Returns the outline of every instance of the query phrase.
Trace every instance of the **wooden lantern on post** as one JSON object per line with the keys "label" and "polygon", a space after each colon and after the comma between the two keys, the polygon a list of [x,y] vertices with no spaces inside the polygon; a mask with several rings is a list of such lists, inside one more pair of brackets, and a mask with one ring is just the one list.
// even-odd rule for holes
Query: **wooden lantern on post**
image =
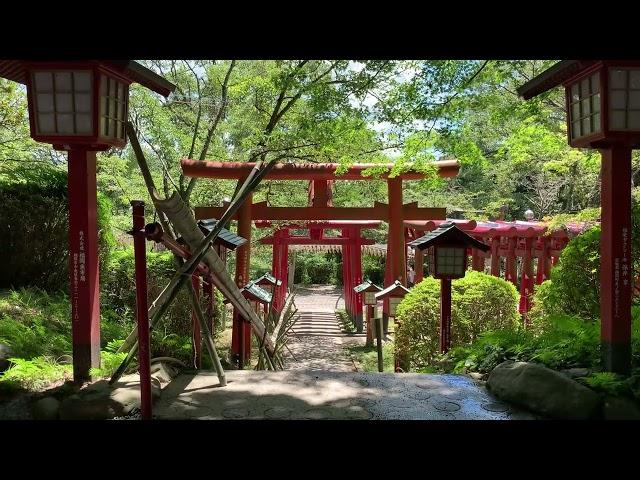
{"label": "wooden lantern on post", "polygon": [[366,323],[367,327],[366,342],[366,346],[373,346],[374,331],[377,336],[377,332],[381,330],[375,324],[374,312],[377,301],[375,297],[376,293],[383,289],[374,284],[370,280],[366,280],[361,284],[353,288],[356,294],[362,294],[363,303],[367,308],[367,314]]}
{"label": "wooden lantern on post", "polygon": [[611,61],[605,60],[566,60],[558,63],[531,80],[517,90],[524,99],[529,99],[562,84],[565,88],[568,140],[572,147],[600,149],[601,155],[601,205],[600,280],[601,338],[603,366],[606,370],[622,374],[629,374],[631,366],[631,292],[633,280],[631,262],[631,150],[640,147],[640,60]]}
{"label": "wooden lantern on post", "polygon": [[274,276],[267,272],[257,279],[256,279],[254,283],[259,286],[270,294],[272,295],[275,287],[279,286],[283,283],[281,280],[277,280]]}
{"label": "wooden lantern on post", "polygon": [[467,248],[474,248],[487,252],[491,247],[466,234],[451,222],[443,223],[440,227],[409,243],[408,246],[422,250],[429,249],[430,265],[430,272],[433,277],[441,280],[440,348],[441,353],[446,353],[451,345],[451,280],[464,277],[467,269]]}
{"label": "wooden lantern on post", "polygon": [[[388,300],[389,308],[388,316],[395,319],[397,312],[397,307],[404,297],[410,290],[405,287],[400,281],[396,280],[395,282],[386,288],[374,294],[376,301],[381,301]],[[396,353],[394,361],[395,365],[394,371],[399,372],[407,369],[400,368],[402,367],[402,363],[398,355]],[[378,348],[379,362],[379,371],[382,371],[382,365],[381,344]],[[379,323],[377,330],[381,332],[382,329]],[[398,325],[396,320],[396,330]]]}
{"label": "wooden lantern on post", "polygon": [[44,61],[0,60],[0,77],[26,84],[31,137],[37,141],[52,144],[55,149],[68,151],[69,246],[74,379],[77,383],[90,379],[90,368],[100,366],[100,329],[96,180],[96,152],[113,147],[122,148],[126,143],[125,125],[128,114],[128,88],[131,83],[136,82],[166,97],[172,92],[175,86],[158,75],[133,61]]}

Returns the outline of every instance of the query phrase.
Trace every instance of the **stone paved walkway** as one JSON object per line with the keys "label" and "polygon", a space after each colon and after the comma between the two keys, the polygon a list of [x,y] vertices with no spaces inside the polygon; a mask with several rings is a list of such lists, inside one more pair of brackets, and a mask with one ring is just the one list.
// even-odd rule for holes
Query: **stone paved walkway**
{"label": "stone paved walkway", "polygon": [[316,370],[354,372],[356,369],[345,348],[347,344],[364,343],[364,335],[348,335],[342,333],[335,314],[336,309],[344,308],[344,302],[341,296],[341,289],[328,285],[316,285],[306,288],[299,286],[295,301],[300,317],[293,329],[288,345],[290,352],[286,352],[285,358],[287,370]]}
{"label": "stone paved walkway", "polygon": [[314,371],[226,371],[228,385],[220,388],[215,373],[204,372],[194,375],[179,375],[162,391],[162,397],[154,408],[154,416],[159,419],[290,419],[417,420],[496,420],[535,419],[533,415],[518,410],[493,398],[484,388],[479,386],[468,377],[453,375],[406,374]]}

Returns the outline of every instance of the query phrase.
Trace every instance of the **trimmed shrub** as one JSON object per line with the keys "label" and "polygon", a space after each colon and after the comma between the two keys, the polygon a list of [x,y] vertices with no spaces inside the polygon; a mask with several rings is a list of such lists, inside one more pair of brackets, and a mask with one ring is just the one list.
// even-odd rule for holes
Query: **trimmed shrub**
{"label": "trimmed shrub", "polygon": [[[465,277],[452,282],[452,346],[468,345],[475,341],[482,332],[498,329],[514,329],[518,327],[520,319],[517,308],[519,299],[518,292],[512,284],[502,279],[478,272],[468,271]],[[395,347],[399,355],[408,359],[411,369],[423,368],[433,363],[439,356],[440,281],[428,276],[413,288],[398,306]]]}
{"label": "trimmed shrub", "polygon": [[[68,225],[67,172],[44,164],[35,169],[16,170],[0,178],[0,226],[0,243],[1,247],[0,252],[0,288],[17,288],[25,286],[34,286],[49,291],[63,290],[68,292]],[[101,265],[108,261],[108,254],[115,242],[110,225],[111,205],[107,197],[98,193],[98,219]]]}

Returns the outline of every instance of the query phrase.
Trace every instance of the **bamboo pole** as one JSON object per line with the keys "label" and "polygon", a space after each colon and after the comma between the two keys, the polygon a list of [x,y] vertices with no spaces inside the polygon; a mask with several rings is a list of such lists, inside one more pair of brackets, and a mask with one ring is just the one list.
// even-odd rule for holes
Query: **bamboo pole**
{"label": "bamboo pole", "polygon": [[205,344],[219,379],[220,385],[224,387],[227,384],[225,374],[221,364],[220,359],[217,353],[214,342],[201,309],[195,290],[192,283],[188,283],[188,290],[194,312],[203,334]]}

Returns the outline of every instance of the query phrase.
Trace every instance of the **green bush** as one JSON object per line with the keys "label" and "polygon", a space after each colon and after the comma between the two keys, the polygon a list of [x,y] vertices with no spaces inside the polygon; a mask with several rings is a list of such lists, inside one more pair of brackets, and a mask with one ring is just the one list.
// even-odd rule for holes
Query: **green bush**
{"label": "green bush", "polygon": [[[64,170],[43,164],[36,168],[15,170],[0,177],[0,226],[0,243],[1,247],[0,252],[0,288],[18,288],[24,286],[34,286],[50,291],[62,290],[68,292],[68,227],[67,174]],[[115,242],[110,225],[111,204],[107,197],[98,193],[98,212],[99,246],[103,263],[108,260],[108,255]]]}
{"label": "green bush", "polygon": [[296,258],[295,277],[294,276],[295,283],[300,283],[305,285],[314,284],[339,284],[338,273],[340,269],[340,280],[341,278],[341,264],[337,255],[332,253],[324,253],[316,252],[306,253],[298,253]]}
{"label": "green bush", "polygon": [[[468,345],[475,341],[482,332],[499,329],[517,329],[520,319],[517,309],[519,297],[515,287],[510,283],[498,278],[478,272],[468,271],[465,277],[452,282],[452,346]],[[427,277],[408,293],[398,307],[395,347],[399,355],[409,360],[412,369],[425,367],[432,364],[438,358],[440,306],[440,281]]]}
{"label": "green bush", "polygon": [[547,315],[574,315],[584,319],[594,319],[599,318],[600,312],[600,252],[600,227],[593,227],[570,241],[562,252],[557,264],[552,268],[550,280],[545,281],[536,289],[533,299],[533,307],[530,315],[533,319],[543,317]]}
{"label": "green bush", "polygon": [[371,255],[363,255],[362,260],[363,279],[369,279],[373,283],[380,286],[384,285],[385,260],[384,258]]}
{"label": "green bush", "polygon": [[[538,362],[552,369],[562,369],[576,367],[600,369],[600,321],[585,321],[579,317],[566,315],[550,315],[538,320],[540,324],[533,328],[504,329],[487,332],[481,335],[479,339],[471,345],[453,348],[446,356],[453,362],[455,372],[471,371],[488,372],[505,360]],[[640,309],[635,306],[632,310],[632,365],[636,368],[640,368]],[[606,376],[592,379],[593,386],[606,383],[610,378]]]}

